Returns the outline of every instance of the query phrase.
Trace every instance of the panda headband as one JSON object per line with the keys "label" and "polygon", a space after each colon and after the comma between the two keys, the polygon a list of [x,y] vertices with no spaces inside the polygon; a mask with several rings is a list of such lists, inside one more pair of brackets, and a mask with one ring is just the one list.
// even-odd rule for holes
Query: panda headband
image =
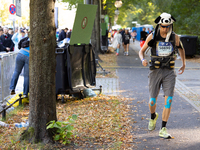
{"label": "panda headband", "polygon": [[158,16],[154,22],[157,24],[170,25],[174,23],[172,22],[176,22],[176,19],[170,14],[163,12],[165,13],[162,13],[159,17]]}
{"label": "panda headband", "polygon": [[173,30],[173,22],[176,22],[176,19],[170,14],[163,12],[165,13],[163,13],[158,17],[155,19],[155,23],[157,24],[155,31],[156,34],[158,34],[158,29],[160,24],[168,26],[169,24],[170,26],[170,27],[166,37],[165,42],[168,42]]}

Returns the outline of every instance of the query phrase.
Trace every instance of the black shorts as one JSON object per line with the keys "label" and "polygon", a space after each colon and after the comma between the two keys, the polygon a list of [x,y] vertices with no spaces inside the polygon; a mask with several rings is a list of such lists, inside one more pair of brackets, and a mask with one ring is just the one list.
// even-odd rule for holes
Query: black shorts
{"label": "black shorts", "polygon": [[125,45],[129,44],[129,41],[124,42],[124,46]]}

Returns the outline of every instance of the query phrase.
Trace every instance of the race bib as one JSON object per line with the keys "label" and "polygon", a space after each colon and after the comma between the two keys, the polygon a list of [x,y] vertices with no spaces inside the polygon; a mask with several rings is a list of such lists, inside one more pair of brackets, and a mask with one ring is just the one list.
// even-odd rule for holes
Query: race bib
{"label": "race bib", "polygon": [[169,42],[157,42],[156,47],[156,55],[159,56],[169,56],[173,51],[173,47],[171,43]]}

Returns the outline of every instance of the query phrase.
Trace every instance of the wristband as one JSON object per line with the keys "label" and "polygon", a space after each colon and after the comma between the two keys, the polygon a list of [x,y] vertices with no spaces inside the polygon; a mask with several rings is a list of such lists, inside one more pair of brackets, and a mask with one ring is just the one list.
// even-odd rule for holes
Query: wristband
{"label": "wristband", "polygon": [[144,57],[141,61],[142,63],[144,61]]}

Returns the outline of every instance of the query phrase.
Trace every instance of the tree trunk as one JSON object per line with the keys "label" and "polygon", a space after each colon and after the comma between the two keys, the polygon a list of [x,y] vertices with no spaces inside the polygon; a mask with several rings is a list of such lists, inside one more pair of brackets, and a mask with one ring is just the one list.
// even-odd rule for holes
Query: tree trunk
{"label": "tree trunk", "polygon": [[52,120],[57,120],[56,113],[56,105],[55,82],[55,75],[56,61],[55,57],[56,37],[56,31],[54,19],[54,12],[55,0],[30,0],[30,48],[29,69],[30,69],[29,73],[30,79],[30,94],[29,103],[30,107],[29,122],[29,130],[25,131],[24,137],[29,139],[32,142],[40,142],[47,143],[52,142],[52,130],[46,130],[47,123]]}
{"label": "tree trunk", "polygon": [[94,5],[98,5],[97,12],[96,11],[96,16],[94,24],[91,38],[91,42],[95,50],[95,54],[96,58],[98,58],[98,54],[101,53],[103,53],[101,49],[100,36],[100,6],[101,8],[100,4],[100,0],[94,0],[94,4],[93,2]]}

